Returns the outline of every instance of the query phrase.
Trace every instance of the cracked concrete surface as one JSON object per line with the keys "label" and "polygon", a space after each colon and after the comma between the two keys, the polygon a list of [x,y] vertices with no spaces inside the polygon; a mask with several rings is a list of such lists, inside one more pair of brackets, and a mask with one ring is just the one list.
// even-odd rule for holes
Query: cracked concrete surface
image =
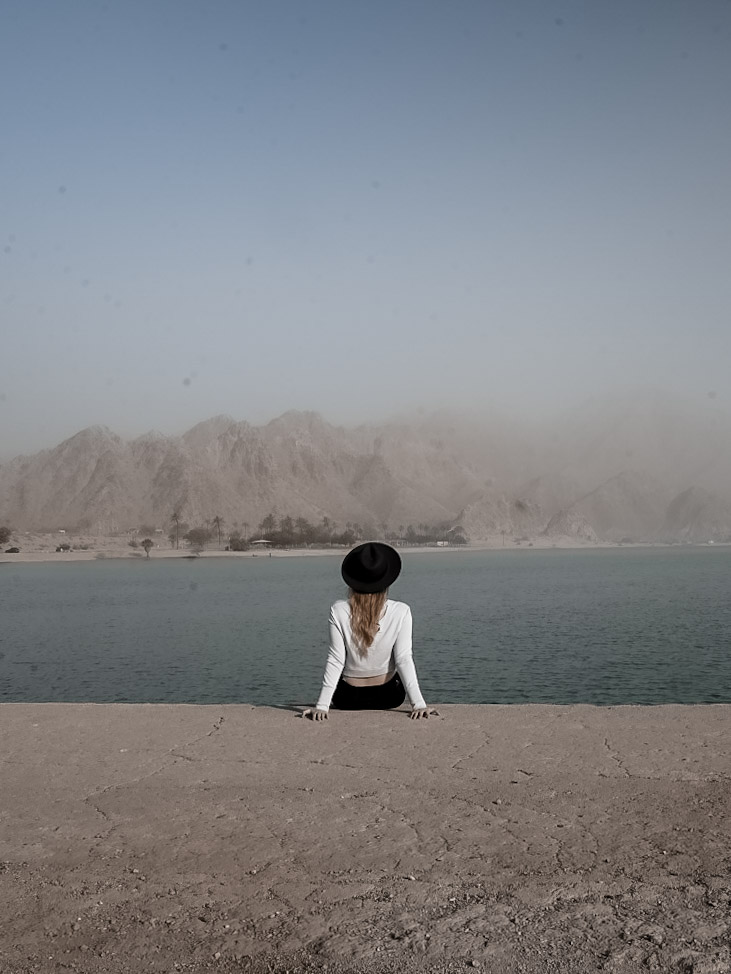
{"label": "cracked concrete surface", "polygon": [[440,719],[412,722],[405,713],[332,713],[330,721],[315,724],[286,709],[220,706],[0,704],[0,967],[4,974],[69,968],[79,971],[234,970],[297,970],[442,971],[477,965],[484,971],[678,971],[714,974],[731,971],[729,948],[731,897],[731,707],[443,706]]}

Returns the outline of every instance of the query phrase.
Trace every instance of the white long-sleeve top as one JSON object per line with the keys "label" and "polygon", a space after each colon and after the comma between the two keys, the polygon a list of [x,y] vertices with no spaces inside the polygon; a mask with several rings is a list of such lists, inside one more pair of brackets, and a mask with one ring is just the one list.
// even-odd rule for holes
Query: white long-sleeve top
{"label": "white long-sleeve top", "polygon": [[354,643],[350,624],[350,606],[347,600],[339,600],[331,606],[329,625],[330,640],[329,649],[321,691],[316,705],[318,709],[328,711],[339,677],[365,678],[387,673],[395,668],[401,679],[412,707],[416,709],[427,707],[420,691],[412,654],[412,614],[408,604],[388,599],[373,642],[364,655],[359,652]]}

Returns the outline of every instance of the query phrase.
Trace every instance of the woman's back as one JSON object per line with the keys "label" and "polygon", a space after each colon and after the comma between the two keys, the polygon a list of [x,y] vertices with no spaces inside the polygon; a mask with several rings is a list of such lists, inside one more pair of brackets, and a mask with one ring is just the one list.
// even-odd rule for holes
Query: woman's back
{"label": "woman's back", "polygon": [[347,600],[339,600],[332,605],[330,614],[331,642],[339,636],[343,641],[346,654],[343,676],[359,678],[382,674],[395,665],[402,648],[411,647],[412,624],[410,607],[405,603],[387,599],[371,646],[363,647],[353,635],[351,624],[351,603]]}

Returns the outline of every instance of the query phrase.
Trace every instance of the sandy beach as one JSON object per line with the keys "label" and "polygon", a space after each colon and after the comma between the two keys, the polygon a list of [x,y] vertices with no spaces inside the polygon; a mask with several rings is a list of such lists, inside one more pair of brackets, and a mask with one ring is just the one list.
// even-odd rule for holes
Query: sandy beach
{"label": "sandy beach", "polygon": [[25,972],[284,971],[443,972],[681,972],[728,973],[731,885],[731,706],[592,707],[588,706],[443,706],[430,721],[410,722],[405,712],[336,713],[319,725],[300,718],[296,710],[231,706],[1,704],[2,784],[0,843],[0,969],[6,974]]}
{"label": "sandy beach", "polygon": [[[111,537],[83,536],[67,539],[74,546],[71,551],[56,552],[55,548],[66,540],[55,535],[32,535],[28,537],[20,536],[0,548],[0,563],[55,562],[91,561],[109,558],[138,559],[146,557],[143,548],[131,548],[127,538]],[[407,556],[430,553],[439,555],[449,551],[544,549],[549,548],[573,549],[618,547],[612,542],[591,543],[566,537],[537,537],[519,543],[498,536],[493,538],[463,546],[438,547],[434,545],[399,547],[400,554]],[[347,547],[257,549],[240,552],[225,551],[214,543],[197,553],[183,545],[177,550],[167,543],[160,542],[150,553],[150,559],[188,557],[221,558],[282,557],[297,557],[342,556]],[[20,547],[18,554],[6,553],[10,545]],[[623,547],[641,547],[645,545],[627,545]]]}

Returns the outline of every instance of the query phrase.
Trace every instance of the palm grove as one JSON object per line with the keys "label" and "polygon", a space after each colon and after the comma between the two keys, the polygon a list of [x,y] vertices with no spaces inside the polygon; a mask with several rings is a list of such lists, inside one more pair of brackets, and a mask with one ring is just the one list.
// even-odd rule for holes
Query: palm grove
{"label": "palm grove", "polygon": [[[250,536],[250,525],[246,522],[235,522],[226,538],[226,547],[234,551],[247,549],[252,540],[265,541],[276,547],[351,546],[363,540],[381,537],[388,541],[409,545],[432,544],[439,542],[460,545],[466,544],[467,540],[461,527],[454,527],[447,524],[431,525],[425,523],[391,526],[384,522],[377,525],[371,522],[363,524],[347,521],[343,527],[326,515],[317,523],[312,523],[305,518],[282,515],[273,512],[266,515],[256,527],[257,533],[255,539]],[[203,548],[215,540],[222,547],[225,521],[218,514],[201,525],[191,526],[182,519],[181,511],[175,510],[170,519],[169,542],[177,549],[182,541],[192,548]]]}

